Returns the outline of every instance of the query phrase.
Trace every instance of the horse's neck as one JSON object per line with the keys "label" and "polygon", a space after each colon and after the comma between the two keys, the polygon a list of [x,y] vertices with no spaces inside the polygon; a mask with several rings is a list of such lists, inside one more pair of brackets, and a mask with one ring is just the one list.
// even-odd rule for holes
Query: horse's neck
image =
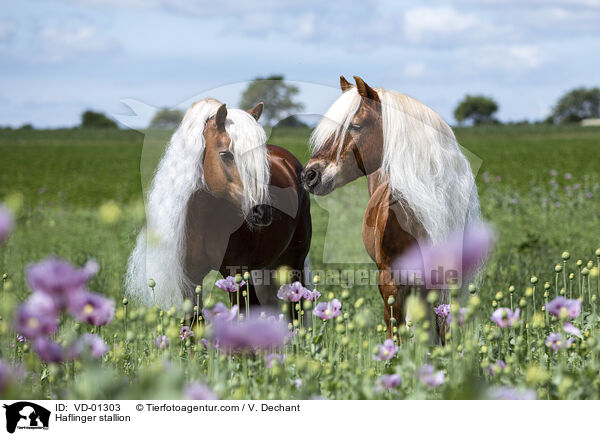
{"label": "horse's neck", "polygon": [[384,184],[387,184],[387,178],[383,174],[383,173],[380,167],[378,170],[372,173],[367,176],[368,186],[368,192],[371,197],[379,187]]}

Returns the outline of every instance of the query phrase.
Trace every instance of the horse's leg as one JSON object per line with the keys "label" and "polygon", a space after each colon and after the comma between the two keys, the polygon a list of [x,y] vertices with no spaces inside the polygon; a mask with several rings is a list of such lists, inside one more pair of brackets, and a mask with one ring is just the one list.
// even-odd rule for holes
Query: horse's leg
{"label": "horse's leg", "polygon": [[[399,327],[405,323],[405,302],[408,290],[404,287],[398,285],[395,281],[391,270],[387,264],[380,267],[378,287],[384,303],[384,319],[387,329],[387,337],[392,339],[393,327],[395,326]],[[390,297],[394,297],[394,301],[392,305],[389,304]],[[391,320],[395,318],[395,322]]]}

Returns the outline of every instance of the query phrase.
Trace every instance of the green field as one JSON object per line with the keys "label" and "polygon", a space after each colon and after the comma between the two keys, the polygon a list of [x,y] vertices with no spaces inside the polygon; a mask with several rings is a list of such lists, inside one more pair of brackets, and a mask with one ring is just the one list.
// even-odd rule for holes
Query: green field
{"label": "green field", "polygon": [[[102,130],[0,131],[0,199],[19,209],[16,231],[0,249],[0,273],[9,273],[9,284],[4,283],[0,347],[3,359],[23,361],[30,371],[33,397],[67,396],[75,398],[150,397],[178,397],[184,384],[197,379],[210,385],[223,398],[309,398],[317,396],[332,398],[472,398],[480,395],[479,387],[505,385],[535,390],[539,398],[599,398],[600,342],[595,340],[599,325],[596,309],[599,288],[597,270],[589,276],[591,288],[584,300],[585,317],[575,323],[585,333],[569,351],[549,352],[542,342],[554,325],[533,317],[543,303],[543,282],[549,282],[548,299],[557,294],[554,269],[565,249],[572,253],[567,268],[575,273],[573,292],[578,297],[582,284],[575,261],[597,262],[595,251],[600,245],[600,128],[544,126],[495,126],[455,129],[460,144],[482,162],[476,177],[484,218],[495,225],[499,238],[478,291],[481,303],[473,309],[474,318],[462,332],[455,327],[449,347],[432,349],[431,363],[446,374],[446,383],[437,389],[428,389],[415,381],[415,368],[425,360],[426,340],[419,340],[419,330],[403,333],[405,341],[396,359],[387,363],[371,361],[371,348],[386,337],[376,327],[382,318],[382,303],[377,288],[352,288],[342,303],[349,316],[344,332],[335,334],[334,325],[329,326],[324,343],[311,352],[296,344],[281,368],[266,369],[260,357],[230,358],[211,352],[201,352],[188,343],[179,345],[176,334],[169,349],[163,356],[149,342],[157,336],[157,311],[129,306],[132,325],[140,328],[129,336],[123,331],[122,283],[128,257],[144,219],[142,184],[147,182],[157,151],[143,157],[143,151],[159,149],[168,136],[165,132],[153,132],[146,137],[140,132]],[[89,287],[115,299],[119,310],[114,322],[101,332],[112,348],[102,364],[51,365],[41,364],[27,346],[15,342],[10,319],[15,304],[29,295],[23,275],[25,266],[54,254],[80,265],[95,257],[102,268]],[[357,181],[325,198],[312,198],[314,237],[309,259],[315,270],[342,263],[353,265],[368,263],[359,233],[367,197],[365,180]],[[524,298],[529,324],[511,332],[491,327],[489,316],[495,307],[509,307],[508,285],[515,285],[514,302]],[[269,142],[289,148],[303,163],[308,159],[308,129],[275,129]],[[403,375],[402,385],[393,392],[376,393],[373,388],[377,375],[394,372]],[[176,363],[169,384],[151,382],[164,357]],[[512,370],[490,377],[485,365],[502,357]],[[121,213],[114,224],[102,219],[101,206],[115,203]],[[539,277],[536,307],[525,293],[532,275]],[[330,292],[340,299],[342,286],[321,287],[325,300]],[[127,391],[118,387],[118,377],[126,377],[136,386]],[[222,299],[221,291],[208,286],[208,299]],[[179,330],[179,318],[173,314],[164,323]],[[294,389],[292,380],[303,378],[303,389]],[[107,382],[91,383],[99,373]],[[365,303],[356,309],[353,305],[361,297]]]}

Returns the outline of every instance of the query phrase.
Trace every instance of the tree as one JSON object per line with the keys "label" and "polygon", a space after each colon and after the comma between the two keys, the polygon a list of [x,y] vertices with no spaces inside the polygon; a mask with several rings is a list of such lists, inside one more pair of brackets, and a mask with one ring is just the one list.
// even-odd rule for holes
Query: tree
{"label": "tree", "polygon": [[81,128],[118,128],[116,122],[108,118],[105,114],[88,110],[82,114]]}
{"label": "tree", "polygon": [[150,127],[155,128],[169,129],[173,129],[177,127],[181,122],[184,115],[182,111],[178,110],[171,110],[167,108],[164,108],[157,111],[150,123]]}
{"label": "tree", "polygon": [[305,107],[302,103],[294,101],[299,92],[298,87],[290,84],[285,84],[283,75],[275,75],[265,78],[256,78],[249,84],[243,93],[239,104],[242,109],[249,109],[261,101],[264,102],[263,120],[269,125],[291,115],[293,111],[299,111]]}
{"label": "tree", "polygon": [[581,87],[572,90],[564,94],[559,100],[553,109],[552,113],[549,118],[556,123],[565,123],[578,122],[586,118],[600,118],[600,88],[589,88]]}
{"label": "tree", "polygon": [[474,125],[498,122],[493,118],[493,114],[498,111],[498,104],[491,98],[481,95],[466,95],[464,99],[459,103],[454,112],[455,119],[461,124],[466,120],[471,119]]}

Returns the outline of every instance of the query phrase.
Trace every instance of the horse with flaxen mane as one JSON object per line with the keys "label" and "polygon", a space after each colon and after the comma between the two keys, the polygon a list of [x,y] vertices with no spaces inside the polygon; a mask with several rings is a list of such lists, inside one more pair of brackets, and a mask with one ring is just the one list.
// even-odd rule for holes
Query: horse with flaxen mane
{"label": "horse with flaxen mane", "polygon": [[[463,154],[451,129],[437,113],[411,97],[391,91],[371,88],[360,78],[355,76],[355,87],[340,76],[342,94],[330,108],[315,129],[311,137],[312,156],[302,174],[305,189],[317,195],[324,195],[362,176],[367,176],[370,199],[364,215],[362,233],[365,248],[380,270],[378,286],[385,305],[384,314],[389,337],[392,331],[391,314],[401,324],[405,322],[405,300],[412,287],[396,281],[392,265],[408,248],[419,241],[439,242],[453,232],[480,218],[477,190],[469,163]],[[447,291],[441,291],[441,303],[447,302]],[[444,329],[438,324],[440,338],[443,343]],[[395,300],[392,306],[387,304],[392,295]]]}
{"label": "horse with flaxen mane", "polygon": [[[192,105],[173,135],[155,174],[146,204],[147,225],[138,237],[136,246],[129,260],[126,284],[129,295],[147,304],[155,303],[162,308],[177,306],[185,299],[195,301],[194,291],[210,270],[217,270],[224,276],[250,271],[253,279],[249,287],[249,304],[277,305],[277,287],[270,272],[284,265],[296,271],[302,281],[312,233],[309,196],[300,180],[302,166],[292,154],[281,147],[266,144],[266,134],[257,121],[263,110],[262,102],[248,111],[232,109],[214,99],[205,99]],[[154,294],[147,285],[150,277],[157,283]]]}

